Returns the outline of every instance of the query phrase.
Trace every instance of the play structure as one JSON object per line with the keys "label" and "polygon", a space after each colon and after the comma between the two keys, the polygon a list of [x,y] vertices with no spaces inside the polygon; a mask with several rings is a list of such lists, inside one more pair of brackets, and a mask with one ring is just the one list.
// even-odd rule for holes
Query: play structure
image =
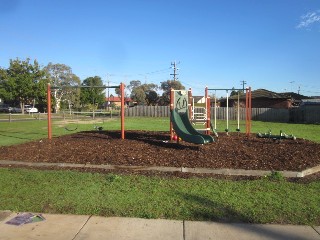
{"label": "play structure", "polygon": [[121,98],[121,139],[125,139],[124,117],[124,90],[125,86],[124,83],[119,84],[121,85],[115,86],[68,86],[64,87],[58,86],[51,86],[49,83],[47,86],[47,108],[48,116],[47,114],[48,135],[48,139],[52,139],[52,132],[51,113],[51,89],[55,89],[72,88],[105,88],[103,89],[110,88],[120,88]]}
{"label": "play structure", "polygon": [[178,143],[180,138],[184,141],[197,144],[205,144],[214,142],[213,137],[207,134],[203,134],[197,131],[192,125],[189,118],[189,104],[187,91],[183,90],[175,90],[171,89],[170,100],[171,98],[170,109],[171,116],[170,123],[170,137],[172,141],[176,137]]}
{"label": "play structure", "polygon": [[191,87],[188,92],[189,108],[189,114],[191,123],[195,126],[197,131],[203,132],[206,134],[210,134],[210,123],[211,125],[210,118],[211,113],[210,108],[210,98],[208,95],[208,91],[205,92],[205,96],[201,97],[196,100],[194,96],[193,97]]}
{"label": "play structure", "polygon": [[[210,98],[208,94],[209,89],[215,91],[222,90],[226,91],[227,95],[226,122],[227,126],[225,130],[228,135],[229,129],[229,119],[228,110],[229,106],[228,91],[233,90],[243,90],[241,89],[210,89],[206,86],[205,91],[205,95],[200,104],[196,104],[190,88],[188,91],[184,90],[171,90],[170,99],[170,110],[171,114],[170,129],[170,139],[179,141],[180,139],[190,143],[205,144],[215,141],[210,134],[211,130],[217,138],[218,134],[216,129],[217,117],[217,100],[215,94],[214,105],[214,128],[211,122],[211,107]],[[248,137],[251,132],[251,88],[246,88],[246,104],[245,108],[246,118],[246,133]],[[240,95],[238,91],[237,118],[237,127],[236,131],[240,133],[240,103],[239,105]],[[205,126],[200,129],[194,128],[199,124]]]}

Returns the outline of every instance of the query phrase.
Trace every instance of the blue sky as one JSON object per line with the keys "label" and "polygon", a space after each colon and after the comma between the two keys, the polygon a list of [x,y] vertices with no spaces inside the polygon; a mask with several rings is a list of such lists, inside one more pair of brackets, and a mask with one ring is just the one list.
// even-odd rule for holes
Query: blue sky
{"label": "blue sky", "polygon": [[82,79],[91,76],[100,76],[106,82],[108,78],[113,85],[122,82],[128,83],[133,80],[156,84],[172,78],[171,61],[179,62],[178,67],[179,79],[187,88],[191,87],[195,95],[203,95],[205,86],[212,88],[241,88],[241,81],[245,81],[253,89],[263,88],[278,92],[290,91],[297,92],[310,96],[320,95],[320,0],[314,0],[186,0],[95,0],[87,1],[81,0],[57,1],[35,0],[0,0],[0,67],[8,67],[9,59],[24,58],[37,59],[40,64],[44,66],[50,62],[66,64],[71,67],[74,73]]}

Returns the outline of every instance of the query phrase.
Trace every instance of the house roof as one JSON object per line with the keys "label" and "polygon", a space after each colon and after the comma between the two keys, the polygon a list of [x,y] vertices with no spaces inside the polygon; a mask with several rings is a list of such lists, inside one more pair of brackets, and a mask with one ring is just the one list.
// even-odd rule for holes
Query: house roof
{"label": "house roof", "polygon": [[269,91],[265,89],[258,89],[256,90],[251,92],[252,98],[270,98],[274,99],[285,98],[289,98],[286,96],[284,96],[275,92]]}
{"label": "house roof", "polygon": [[297,93],[291,92],[285,92],[283,93],[279,93],[280,95],[285,96],[288,98],[291,98],[296,100],[309,99],[312,97],[308,97]]}
{"label": "house roof", "polygon": [[[273,99],[290,99],[290,97],[282,95],[278,93],[274,92],[264,89],[258,89],[251,92],[251,98],[254,99],[262,98]],[[239,98],[242,100],[246,99],[246,93],[240,92]],[[229,97],[229,99],[236,100],[238,99],[238,94]],[[226,100],[226,98],[225,97],[218,100],[220,102],[225,102]]]}
{"label": "house roof", "polygon": [[[285,95],[284,95],[274,92],[264,89],[258,89],[251,92],[251,98],[253,99],[260,98],[277,99],[290,99],[290,97]],[[245,93],[240,93],[239,99],[245,99],[246,97],[246,93],[244,92]],[[238,95],[237,94],[230,97],[228,98],[230,99],[237,99],[238,97]]]}
{"label": "house roof", "polygon": [[[105,101],[108,102],[108,101],[111,102],[121,102],[121,97],[118,97],[112,96],[108,98],[107,96],[105,99]],[[134,101],[130,98],[125,98],[124,101],[127,102],[131,102]]]}

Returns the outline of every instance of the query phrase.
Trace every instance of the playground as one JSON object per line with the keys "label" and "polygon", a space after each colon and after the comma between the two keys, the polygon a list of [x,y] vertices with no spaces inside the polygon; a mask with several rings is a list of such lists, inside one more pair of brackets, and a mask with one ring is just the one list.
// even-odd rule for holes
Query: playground
{"label": "playground", "polygon": [[226,168],[231,169],[269,170],[278,171],[286,170],[291,171],[301,171],[320,164],[320,144],[311,141],[298,138],[294,140],[290,139],[277,140],[270,138],[258,138],[254,133],[248,138],[246,134],[242,133],[232,133],[228,134],[220,133],[219,140],[211,144],[200,145],[181,141],[178,143],[169,140],[171,135],[167,132],[139,131],[126,131],[126,138],[121,140],[121,131],[106,131],[93,131],[79,132],[68,135],[53,138],[50,140],[46,139],[38,140],[17,145],[7,146],[0,147],[0,159],[17,161],[36,162],[66,163],[103,165],[152,166],[181,167],[222,169]]}
{"label": "playground", "polygon": [[[279,135],[270,133],[251,134],[251,118],[250,114],[251,104],[251,89],[246,89],[246,129],[245,133],[240,132],[238,113],[237,132],[228,131],[217,133],[210,122],[210,100],[208,96],[208,91],[206,87],[205,102],[205,113],[201,119],[190,118],[193,114],[191,91],[171,90],[171,112],[170,131],[159,131],[125,130],[124,123],[124,105],[122,99],[121,130],[105,130],[103,127],[88,131],[79,131],[66,135],[52,138],[52,131],[51,118],[48,113],[48,138],[15,145],[0,147],[0,160],[46,163],[64,163],[94,165],[107,165],[118,166],[120,170],[127,171],[131,166],[138,167],[164,167],[210,169],[231,169],[277,171],[291,171],[300,172],[320,165],[320,144],[312,141],[285,134],[281,130]],[[206,125],[202,132],[196,131],[192,123],[193,119]],[[48,84],[48,102],[50,102],[50,88]],[[312,170],[318,177],[320,170]],[[122,83],[119,87],[123,93],[124,86]]]}

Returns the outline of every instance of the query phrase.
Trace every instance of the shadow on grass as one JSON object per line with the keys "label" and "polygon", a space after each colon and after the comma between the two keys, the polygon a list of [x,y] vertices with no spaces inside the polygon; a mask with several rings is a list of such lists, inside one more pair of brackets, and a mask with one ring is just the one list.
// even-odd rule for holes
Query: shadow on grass
{"label": "shadow on grass", "polygon": [[177,192],[176,194],[183,198],[187,202],[190,207],[187,211],[190,213],[190,219],[202,221],[212,221],[228,223],[252,223],[253,219],[250,217],[237,212],[229,206],[219,203],[207,198],[201,196],[185,193]]}
{"label": "shadow on grass", "polygon": [[[218,222],[222,224],[228,224],[226,228],[232,229],[232,228],[239,232],[239,240],[241,237],[241,233],[246,234],[258,236],[264,239],[286,239],[303,240],[308,238],[308,236],[297,236],[296,234],[300,229],[298,225],[294,232],[292,229],[288,229],[288,225],[265,225],[259,224],[259,219],[255,220],[251,217],[238,212],[226,205],[216,202],[205,197],[195,195],[187,193],[176,192],[176,194],[181,196],[187,203],[190,207],[186,210],[190,214],[185,218],[200,221],[209,221]],[[314,234],[311,228],[310,229],[310,234]],[[224,230],[227,235],[228,231]],[[226,239],[228,238],[226,234]]]}
{"label": "shadow on grass", "polygon": [[[25,140],[34,140],[34,138],[28,137],[25,136],[30,135],[47,136],[44,134],[32,132],[30,133],[18,132],[10,132],[10,136],[9,133],[4,131],[0,131],[0,136],[8,138],[22,139]],[[17,134],[16,136],[11,134]]]}

